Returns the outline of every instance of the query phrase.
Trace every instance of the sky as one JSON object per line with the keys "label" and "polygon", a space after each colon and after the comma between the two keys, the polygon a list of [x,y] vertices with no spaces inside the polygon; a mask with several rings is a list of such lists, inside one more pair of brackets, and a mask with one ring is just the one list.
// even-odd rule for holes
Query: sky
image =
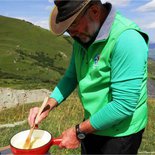
{"label": "sky", "polygon": [[[54,4],[53,0],[0,0],[0,15],[16,18],[28,21],[34,24],[42,27],[46,29],[49,29],[49,20],[50,14],[54,5]],[[151,43],[155,43],[155,0],[109,0],[118,11],[123,15],[132,20],[140,26],[140,28],[150,36],[150,41]],[[102,0],[103,3],[107,0]]]}

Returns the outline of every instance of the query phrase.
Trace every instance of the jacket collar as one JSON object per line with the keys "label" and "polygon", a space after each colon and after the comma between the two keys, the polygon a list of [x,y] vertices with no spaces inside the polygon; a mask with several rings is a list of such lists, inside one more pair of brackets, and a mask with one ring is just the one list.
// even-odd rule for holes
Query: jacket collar
{"label": "jacket collar", "polygon": [[110,30],[115,18],[116,13],[116,9],[112,6],[113,5],[109,3],[108,5],[111,5],[111,9],[106,19],[101,27],[97,36],[95,40],[96,41],[103,40],[107,39],[110,33]]}

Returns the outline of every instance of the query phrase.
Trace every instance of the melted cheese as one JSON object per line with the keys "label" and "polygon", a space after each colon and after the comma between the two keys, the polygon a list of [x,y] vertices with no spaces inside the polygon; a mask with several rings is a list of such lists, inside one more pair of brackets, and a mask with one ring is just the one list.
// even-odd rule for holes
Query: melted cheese
{"label": "melted cheese", "polygon": [[[33,139],[32,138],[30,145],[30,149],[32,149],[40,147],[46,144],[48,142],[43,141],[43,139],[37,138]],[[25,141],[21,140],[22,141],[18,141],[15,145],[15,147],[20,149],[24,149],[24,145]]]}

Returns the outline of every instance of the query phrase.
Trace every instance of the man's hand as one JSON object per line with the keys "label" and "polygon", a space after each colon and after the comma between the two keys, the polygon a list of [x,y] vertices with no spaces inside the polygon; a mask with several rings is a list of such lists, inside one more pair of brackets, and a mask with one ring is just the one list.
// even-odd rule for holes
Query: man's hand
{"label": "man's hand", "polygon": [[[62,138],[62,141],[59,146],[61,148],[74,149],[79,147],[80,143],[81,142],[77,139],[76,135],[76,131],[75,127],[71,127],[73,128],[70,128],[63,132],[61,136],[59,137]],[[86,120],[81,123],[80,124],[80,130],[83,132],[87,133],[91,133],[95,131],[95,130],[91,125],[89,120],[90,119]]]}
{"label": "man's hand", "polygon": [[[51,98],[49,98],[44,109],[43,110],[43,111],[39,117],[38,119],[38,123],[39,123],[46,118],[51,110],[56,106],[57,106],[58,103],[57,103],[55,99]],[[31,127],[33,126],[37,115],[39,111],[39,107],[33,107],[35,108],[31,108],[29,114],[28,118],[28,122]]]}
{"label": "man's hand", "polygon": [[59,137],[62,138],[62,141],[59,146],[61,148],[74,149],[79,147],[80,146],[80,142],[77,138],[76,136],[76,132],[75,127],[71,128],[70,128],[63,132],[61,136]]}

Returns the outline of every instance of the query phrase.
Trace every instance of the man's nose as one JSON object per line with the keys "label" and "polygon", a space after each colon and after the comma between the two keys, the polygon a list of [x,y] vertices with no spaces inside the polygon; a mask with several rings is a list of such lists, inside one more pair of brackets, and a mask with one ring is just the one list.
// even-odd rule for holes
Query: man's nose
{"label": "man's nose", "polygon": [[78,35],[78,30],[71,29],[70,31],[69,29],[69,33],[71,37],[73,37],[77,35]]}
{"label": "man's nose", "polygon": [[83,33],[83,28],[79,26],[80,27],[70,29],[69,32],[72,37],[76,36],[77,37],[81,34]]}

